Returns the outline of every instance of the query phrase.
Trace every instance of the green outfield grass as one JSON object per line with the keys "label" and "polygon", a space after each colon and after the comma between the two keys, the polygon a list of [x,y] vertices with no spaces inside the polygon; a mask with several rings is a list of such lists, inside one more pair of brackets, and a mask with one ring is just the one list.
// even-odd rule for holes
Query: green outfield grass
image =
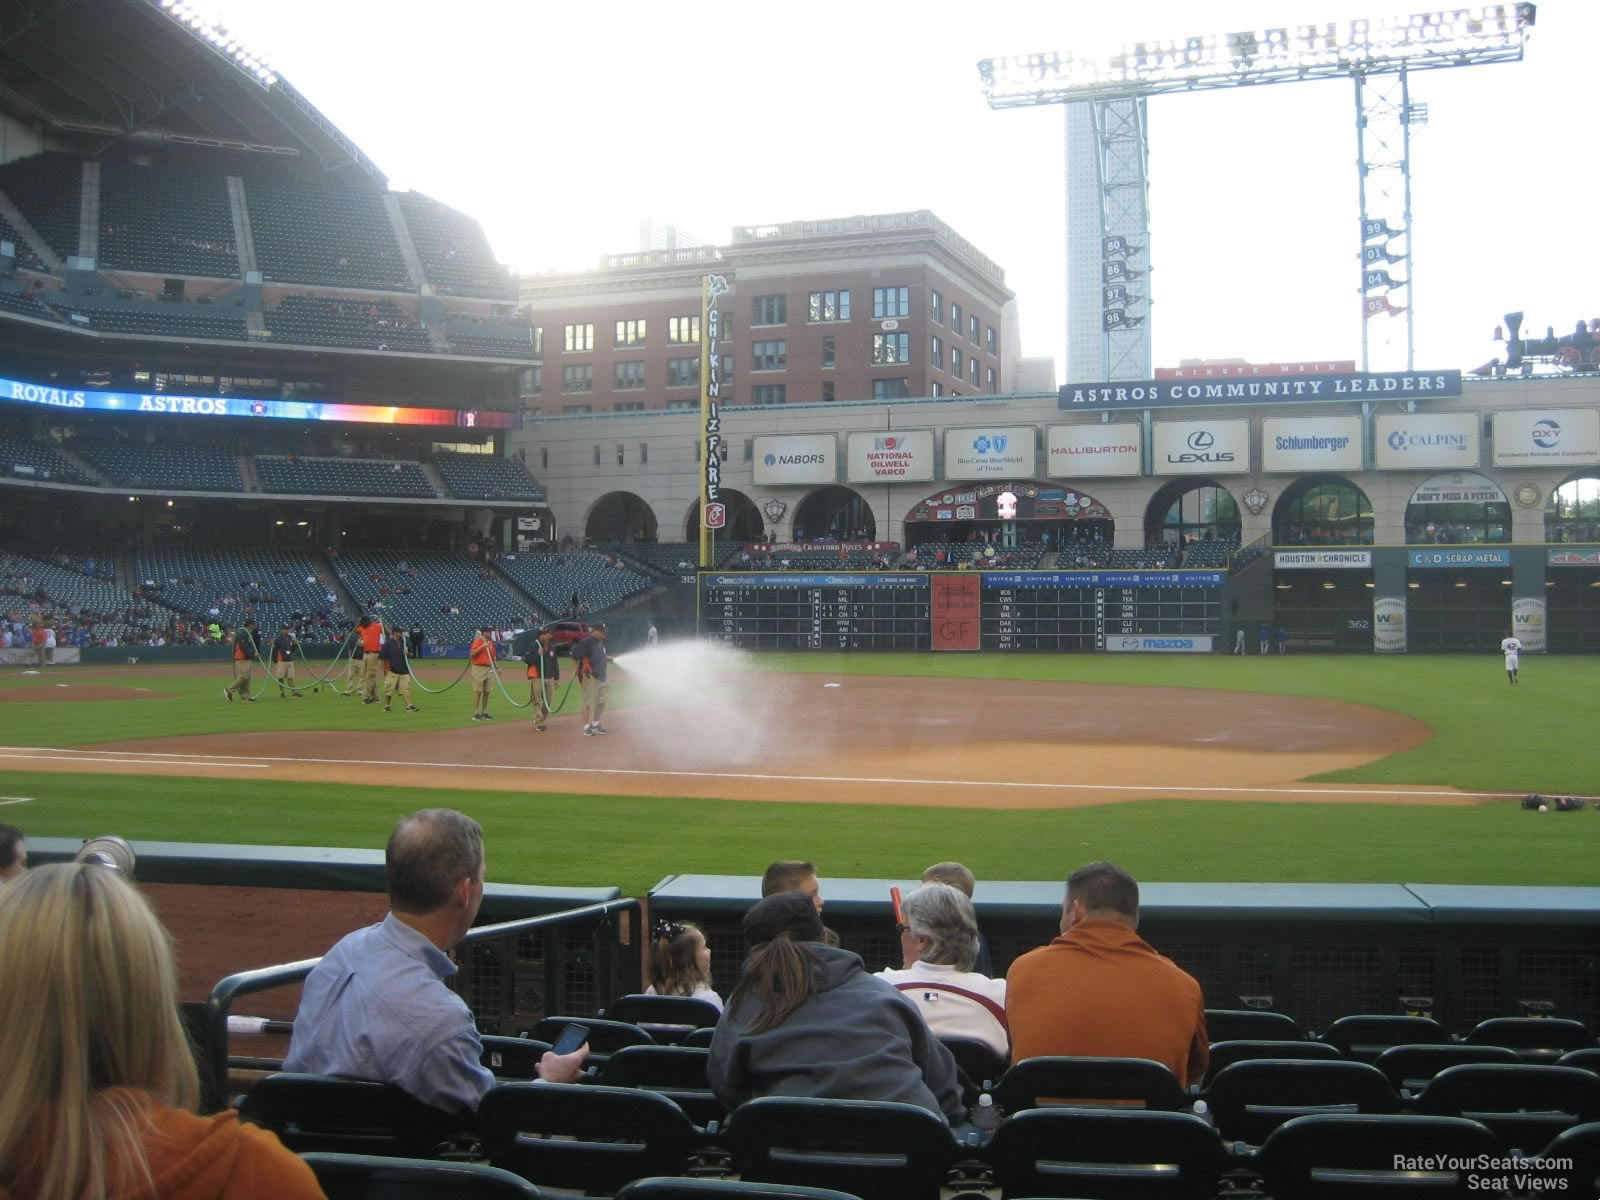
{"label": "green outfield grass", "polygon": [[[35,798],[0,813],[39,837],[113,831],[136,838],[377,847],[398,814],[427,805],[455,805],[481,818],[490,834],[492,879],[576,885],[618,884],[633,893],[674,872],[751,873],[776,857],[810,856],[834,876],[911,876],[936,859],[959,856],[984,878],[1053,879],[1090,857],[1117,857],[1144,878],[1176,880],[1379,881],[1551,884],[1600,884],[1600,813],[1528,815],[1506,800],[1459,808],[1147,800],[1061,811],[966,811],[936,808],[784,804],[200,780],[141,776],[0,772],[0,792]],[[1600,793],[1600,755],[1593,747],[1594,688],[1600,665],[1594,659],[1530,657],[1519,688],[1508,688],[1497,657],[972,656],[815,653],[756,657],[750,670],[935,677],[1031,679],[1217,689],[1241,693],[1239,705],[1271,706],[1273,694],[1321,697],[1365,704],[1418,718],[1435,731],[1426,745],[1324,779],[1356,782],[1449,785],[1468,790]],[[327,694],[230,706],[220,694],[228,672],[220,665],[206,674],[65,667],[40,677],[0,676],[0,688],[48,687],[92,678],[174,694],[154,700],[0,705],[0,742],[14,746],[73,746],[165,736],[249,730],[283,731],[289,753],[296,729],[436,729],[462,726],[471,707],[464,683],[442,696],[416,695],[421,714],[399,714]],[[433,687],[448,683],[460,666],[429,659],[420,676]],[[628,703],[625,669],[612,690],[618,708]],[[519,717],[497,692],[493,708],[504,719]],[[526,684],[507,678],[513,697],[526,698]]]}

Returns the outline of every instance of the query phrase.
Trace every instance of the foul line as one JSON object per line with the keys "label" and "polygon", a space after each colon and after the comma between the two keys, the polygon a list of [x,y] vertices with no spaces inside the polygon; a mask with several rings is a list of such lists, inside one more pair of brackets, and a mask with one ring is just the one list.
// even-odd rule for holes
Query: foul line
{"label": "foul line", "polygon": [[35,801],[33,797],[17,796],[0,796],[0,806],[26,803]]}
{"label": "foul line", "polygon": [[[1522,795],[1508,792],[1444,791],[1397,788],[1345,788],[1278,786],[1244,787],[1184,785],[1144,785],[886,777],[862,777],[771,773],[569,767],[471,762],[433,762],[386,759],[380,760],[286,756],[179,755],[173,752],[118,752],[52,748],[0,747],[0,758],[93,762],[106,762],[270,769],[266,764],[293,763],[612,776],[881,785],[1003,788],[1029,790],[1188,794],[1192,793],[1395,797],[1400,796],[1433,796],[1451,799],[1503,799]],[[90,757],[114,753],[137,756],[114,758]]]}

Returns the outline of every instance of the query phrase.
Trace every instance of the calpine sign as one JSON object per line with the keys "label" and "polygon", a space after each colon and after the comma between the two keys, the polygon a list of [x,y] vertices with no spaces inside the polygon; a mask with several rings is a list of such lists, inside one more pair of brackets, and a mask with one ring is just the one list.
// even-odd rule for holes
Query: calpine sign
{"label": "calpine sign", "polygon": [[1118,409],[1273,403],[1301,400],[1355,400],[1455,396],[1462,394],[1460,370],[1379,372],[1347,374],[1303,374],[1278,378],[1158,379],[1063,385],[1059,390],[1058,407],[1063,410]]}

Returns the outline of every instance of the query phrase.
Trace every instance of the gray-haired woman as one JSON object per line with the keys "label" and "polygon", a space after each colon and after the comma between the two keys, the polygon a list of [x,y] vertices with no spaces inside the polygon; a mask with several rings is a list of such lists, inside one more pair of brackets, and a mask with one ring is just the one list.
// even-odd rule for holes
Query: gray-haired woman
{"label": "gray-haired woman", "polygon": [[902,901],[903,924],[899,927],[904,968],[883,970],[878,974],[917,1003],[931,1031],[938,1037],[972,1038],[985,1042],[1002,1058],[1009,1056],[1009,1037],[1005,1015],[1006,983],[971,971],[978,949],[978,931],[973,904],[960,890],[943,883],[928,883],[907,895]]}

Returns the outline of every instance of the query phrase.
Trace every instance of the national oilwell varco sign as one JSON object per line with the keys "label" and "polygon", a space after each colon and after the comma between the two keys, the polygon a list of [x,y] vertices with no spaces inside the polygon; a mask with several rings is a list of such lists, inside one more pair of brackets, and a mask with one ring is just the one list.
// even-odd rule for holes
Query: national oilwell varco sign
{"label": "national oilwell varco sign", "polygon": [[1408,371],[1341,374],[1302,374],[1273,378],[1159,379],[1063,385],[1059,390],[1058,407],[1064,410],[1108,409],[1136,409],[1185,406],[1277,403],[1298,400],[1358,400],[1456,396],[1461,394],[1461,373],[1457,370],[1440,371]]}

